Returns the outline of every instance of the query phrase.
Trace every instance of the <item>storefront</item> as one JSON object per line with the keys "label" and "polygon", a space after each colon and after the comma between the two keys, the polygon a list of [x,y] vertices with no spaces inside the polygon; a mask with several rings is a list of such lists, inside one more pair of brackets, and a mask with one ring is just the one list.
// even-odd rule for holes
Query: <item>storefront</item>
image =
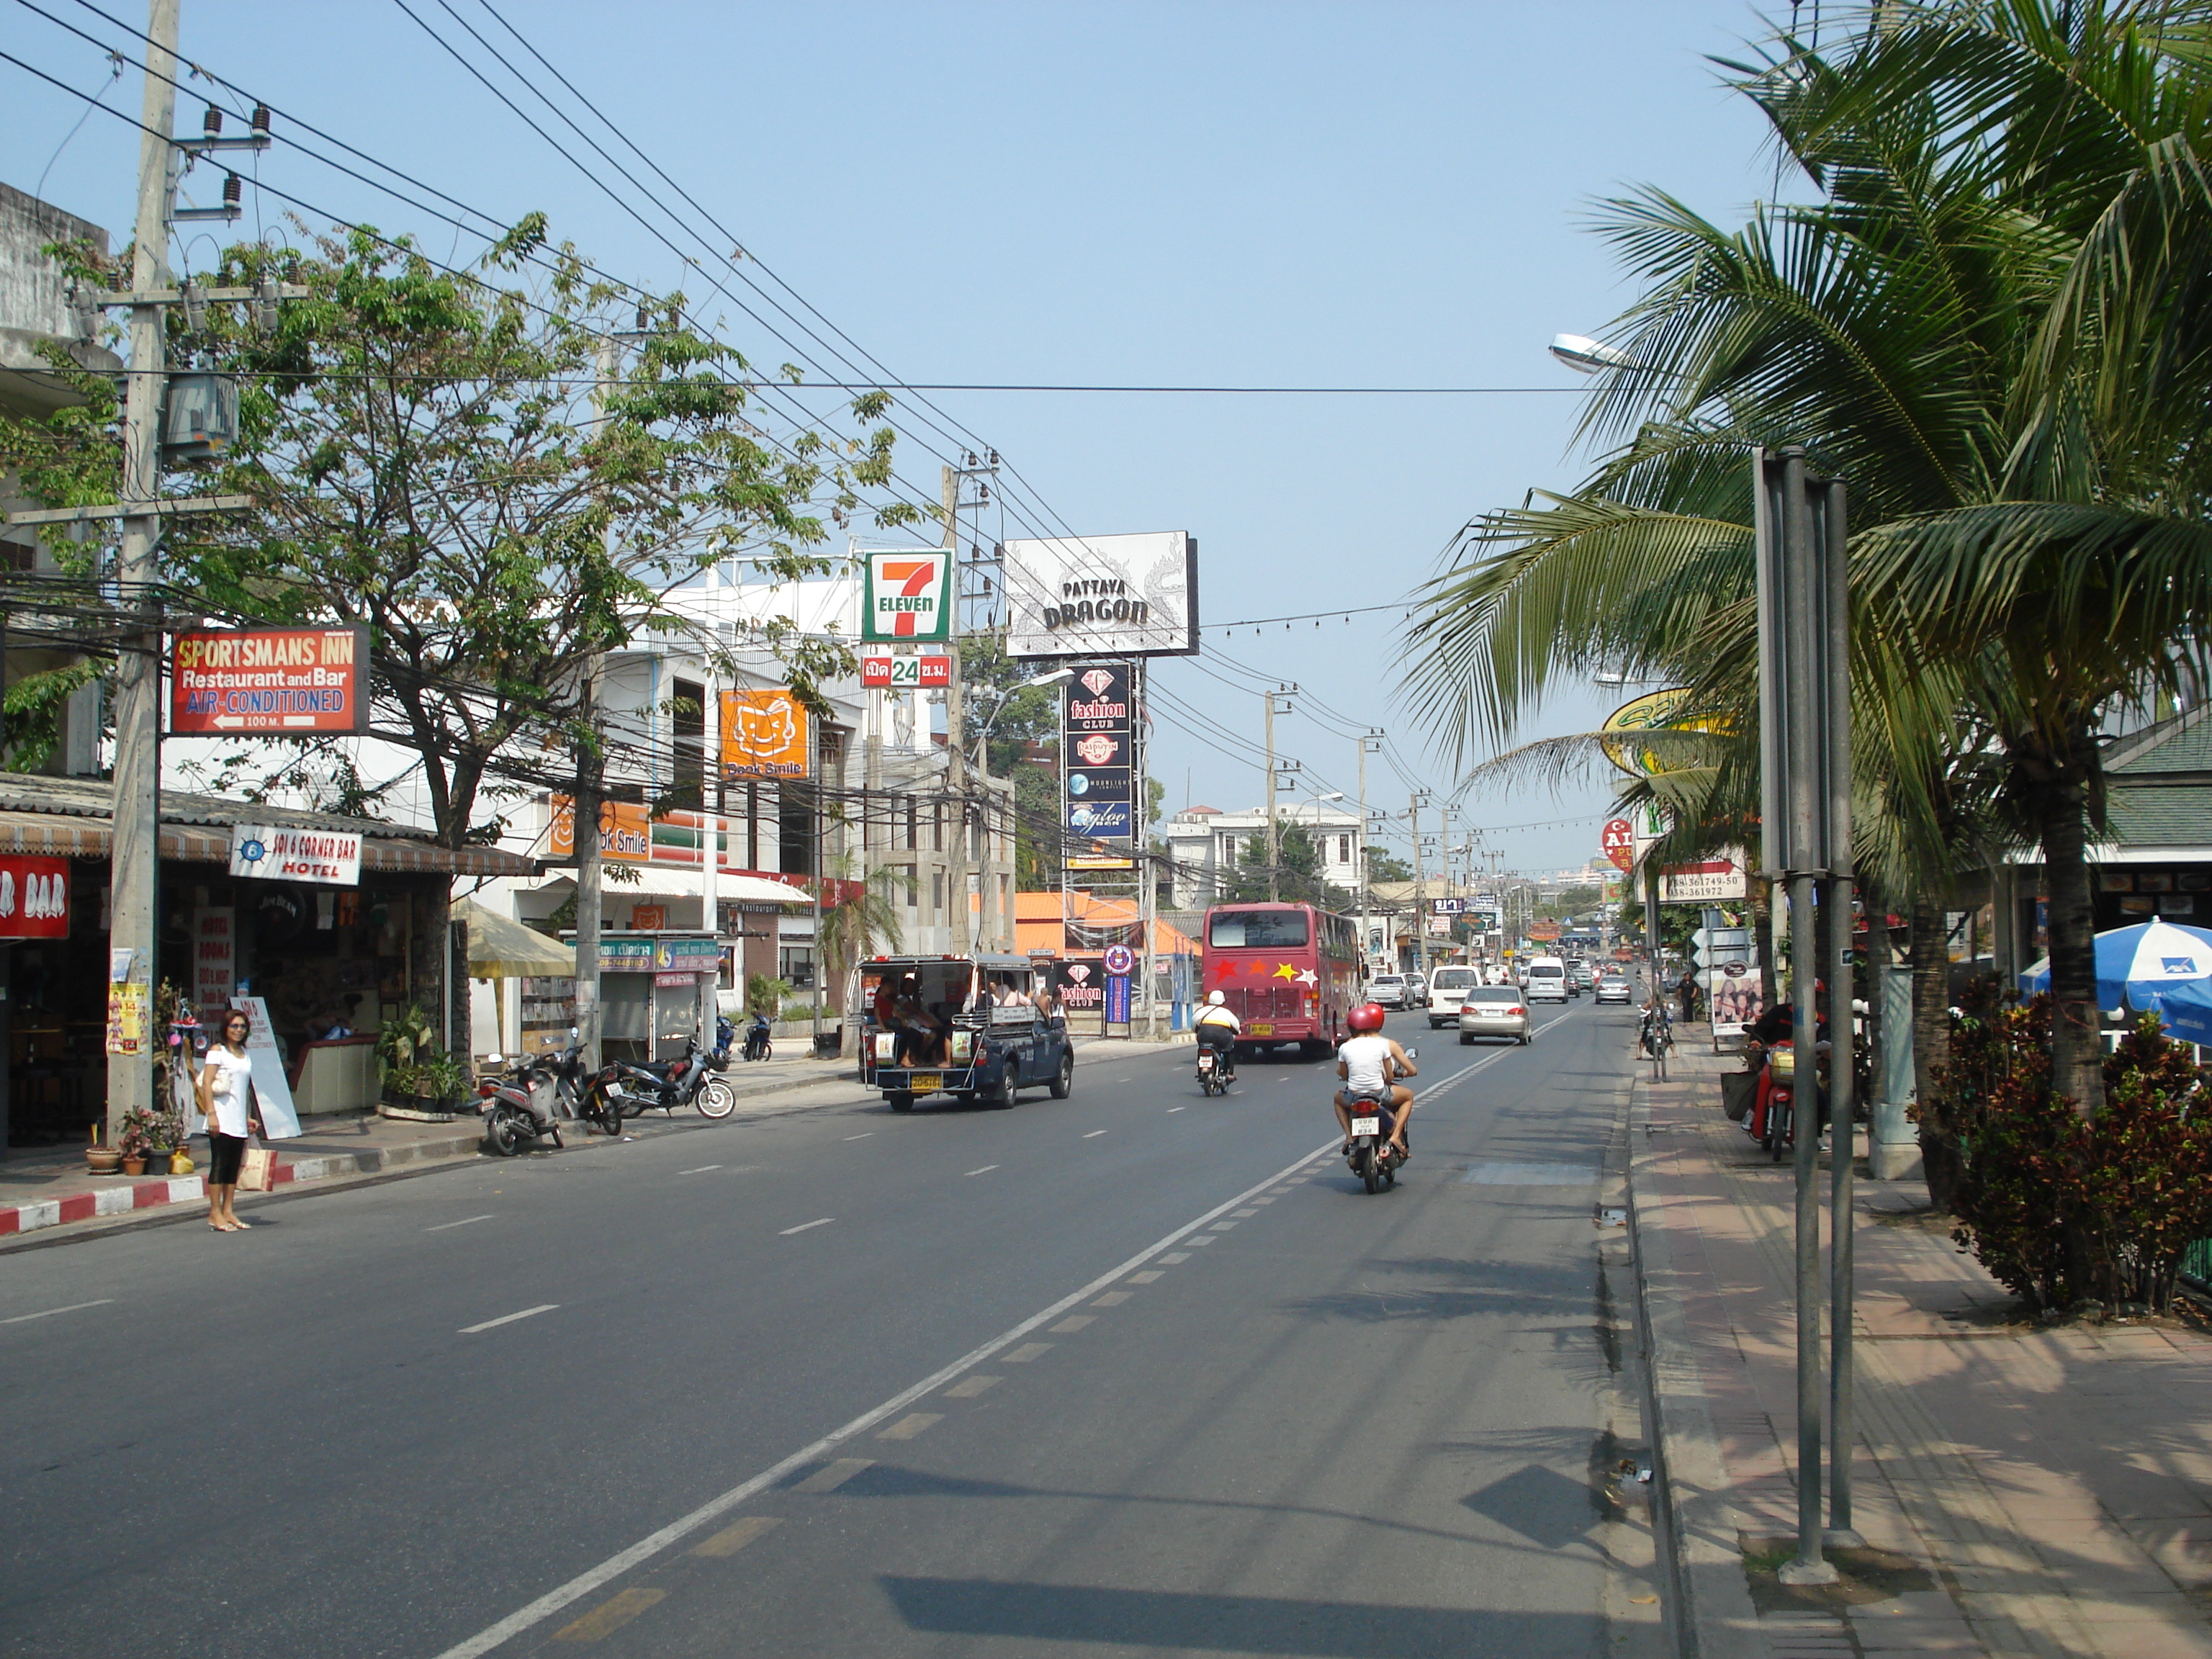
{"label": "storefront", "polygon": [[[240,994],[264,998],[289,1071],[300,1073],[311,1042],[336,1028],[370,1039],[385,1020],[419,1005],[438,1030],[466,1030],[468,982],[447,908],[453,876],[528,873],[529,862],[495,849],[450,849],[403,827],[207,797],[165,793],[161,805],[154,984],[161,1012],[173,995],[209,1011]],[[9,1145],[76,1141],[105,1111],[108,1006],[111,786],[100,781],[16,775],[0,777],[0,985],[7,1007],[5,1118]],[[244,823],[324,833],[358,844],[351,884],[233,875],[234,826]],[[303,1110],[355,1109],[372,1103],[349,1098],[302,1100]],[[38,916],[24,915],[34,876]]]}
{"label": "storefront", "polygon": [[713,1047],[714,1031],[702,1030],[702,979],[719,976],[723,952],[716,939],[704,933],[628,932],[602,934],[599,953],[603,1053],[606,1058],[647,1061],[679,1055],[686,1041],[697,1033],[702,1048]]}

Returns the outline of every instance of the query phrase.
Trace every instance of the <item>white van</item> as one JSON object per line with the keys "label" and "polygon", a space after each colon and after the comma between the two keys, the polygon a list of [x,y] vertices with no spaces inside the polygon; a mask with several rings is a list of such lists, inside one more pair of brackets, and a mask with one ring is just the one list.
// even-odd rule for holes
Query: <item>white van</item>
{"label": "white van", "polygon": [[1469,990],[1480,982],[1480,969],[1466,965],[1451,965],[1434,969],[1429,979],[1429,1023],[1433,1030],[1456,1024],[1459,1011]]}
{"label": "white van", "polygon": [[1555,957],[1540,957],[1531,959],[1528,965],[1528,978],[1525,983],[1525,993],[1528,1001],[1551,1000],[1564,1003],[1570,1000],[1570,992],[1564,960]]}

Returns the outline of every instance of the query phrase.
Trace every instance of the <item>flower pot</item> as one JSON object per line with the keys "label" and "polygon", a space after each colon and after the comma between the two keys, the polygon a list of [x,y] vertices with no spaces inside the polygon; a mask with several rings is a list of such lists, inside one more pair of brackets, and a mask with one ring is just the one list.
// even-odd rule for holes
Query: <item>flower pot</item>
{"label": "flower pot", "polygon": [[91,1147],[87,1150],[87,1166],[88,1173],[95,1175],[112,1175],[121,1172],[122,1157],[120,1152],[112,1148]]}
{"label": "flower pot", "polygon": [[126,1156],[122,1158],[122,1172],[127,1176],[143,1176],[148,1162],[144,1156]]}
{"label": "flower pot", "polygon": [[168,1158],[168,1173],[173,1176],[185,1176],[194,1173],[195,1166],[189,1152],[182,1147],[172,1150]]}

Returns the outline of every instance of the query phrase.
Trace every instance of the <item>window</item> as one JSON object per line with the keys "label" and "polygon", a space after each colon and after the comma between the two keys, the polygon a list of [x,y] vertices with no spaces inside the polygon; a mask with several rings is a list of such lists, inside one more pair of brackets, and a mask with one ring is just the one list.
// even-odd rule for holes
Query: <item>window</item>
{"label": "window", "polygon": [[1351,863],[1351,839],[1348,834],[1337,836],[1336,862],[1340,865],[1346,865]]}
{"label": "window", "polygon": [[696,810],[702,808],[703,774],[707,751],[705,738],[705,687],[699,682],[679,678],[674,679],[672,715],[672,750],[675,771],[667,798],[672,805]]}
{"label": "window", "polygon": [[905,833],[904,846],[908,850],[915,850],[918,847],[917,805],[914,796],[909,795],[905,798],[904,807]]}
{"label": "window", "polygon": [[814,954],[811,945],[781,945],[779,950],[779,975],[796,989],[811,989],[814,984]]}
{"label": "window", "polygon": [[1294,949],[1307,946],[1310,937],[1307,917],[1303,910],[1260,911],[1231,911],[1216,912],[1209,921],[1209,944],[1215,948]]}
{"label": "window", "polygon": [[945,812],[944,801],[940,799],[933,802],[932,822],[932,850],[941,853],[945,848]]}
{"label": "window", "polygon": [[777,809],[779,830],[779,872],[814,875],[817,825],[811,800],[786,786],[781,793]]}
{"label": "window", "polygon": [[933,872],[931,881],[932,907],[931,915],[935,915],[943,914],[946,908],[945,872]]}
{"label": "window", "polygon": [[909,865],[904,867],[903,879],[905,907],[909,910],[915,910],[918,902],[918,883],[915,866]]}

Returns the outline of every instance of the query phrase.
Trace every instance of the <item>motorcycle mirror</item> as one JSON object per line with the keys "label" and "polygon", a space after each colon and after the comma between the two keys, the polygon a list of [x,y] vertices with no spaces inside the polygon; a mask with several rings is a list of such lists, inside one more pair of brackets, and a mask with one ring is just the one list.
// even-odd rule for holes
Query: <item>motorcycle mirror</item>
{"label": "motorcycle mirror", "polygon": [[1409,1059],[1414,1059],[1418,1057],[1418,1047],[1409,1046],[1404,1050]]}
{"label": "motorcycle mirror", "polygon": [[503,1056],[496,1052],[484,1055],[484,1063],[492,1066],[497,1066],[503,1063]]}

